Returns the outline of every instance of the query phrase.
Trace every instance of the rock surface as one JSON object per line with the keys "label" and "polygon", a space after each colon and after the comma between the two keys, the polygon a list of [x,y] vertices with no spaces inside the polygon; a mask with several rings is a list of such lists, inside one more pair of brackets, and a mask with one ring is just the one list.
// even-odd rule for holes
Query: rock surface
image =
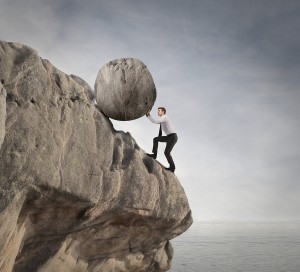
{"label": "rock surface", "polygon": [[81,78],[75,75],[72,74],[70,75],[73,80],[81,86],[83,87],[84,91],[85,92],[88,99],[93,100],[94,98],[94,93],[91,87]]}
{"label": "rock surface", "polygon": [[185,231],[192,223],[191,213],[185,193],[176,176],[166,170],[157,162],[146,156],[128,132],[115,131],[109,119],[96,107],[83,86],[56,68],[48,61],[40,58],[36,51],[24,45],[0,42],[0,89],[0,175],[0,271],[5,272],[14,271],[18,272],[51,271],[77,272],[88,271],[164,271],[169,270],[173,252],[170,240]]}
{"label": "rock surface", "polygon": [[[4,139],[5,133],[5,129],[6,111],[6,91],[3,86],[1,82],[0,83],[0,149],[2,144],[2,143]],[[3,82],[4,84],[4,81]]]}
{"label": "rock surface", "polygon": [[136,119],[141,117],[146,114],[147,111],[151,110],[156,99],[156,88],[149,70],[143,62],[137,59],[129,58],[122,58],[110,62],[102,66],[97,76],[95,84],[96,101],[104,114],[109,117],[116,120],[125,121]]}

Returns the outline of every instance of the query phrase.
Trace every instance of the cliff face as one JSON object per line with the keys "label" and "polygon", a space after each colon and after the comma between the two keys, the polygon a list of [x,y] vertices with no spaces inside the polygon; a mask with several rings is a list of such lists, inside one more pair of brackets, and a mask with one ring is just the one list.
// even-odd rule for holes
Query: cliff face
{"label": "cliff face", "polygon": [[146,155],[129,133],[115,131],[110,121],[93,103],[93,95],[85,82],[75,76],[69,76],[58,70],[48,61],[40,58],[36,51],[24,45],[0,42],[0,234],[0,271],[139,271],[165,271],[169,269],[173,251],[169,240],[185,231],[192,223],[191,213],[185,193],[175,175],[164,170],[161,165]]}

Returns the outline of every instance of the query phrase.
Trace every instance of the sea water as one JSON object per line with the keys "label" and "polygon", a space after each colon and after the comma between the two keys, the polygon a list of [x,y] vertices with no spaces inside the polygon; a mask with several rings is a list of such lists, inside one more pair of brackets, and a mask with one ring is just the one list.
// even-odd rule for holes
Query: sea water
{"label": "sea water", "polygon": [[300,221],[292,222],[196,222],[184,233],[178,237],[172,240],[174,251],[171,272],[300,272]]}

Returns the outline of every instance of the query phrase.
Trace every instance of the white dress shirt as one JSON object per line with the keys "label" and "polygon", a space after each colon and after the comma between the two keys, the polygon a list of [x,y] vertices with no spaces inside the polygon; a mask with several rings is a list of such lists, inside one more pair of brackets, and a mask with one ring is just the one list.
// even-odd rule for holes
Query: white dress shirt
{"label": "white dress shirt", "polygon": [[170,120],[168,116],[166,115],[160,116],[159,115],[157,119],[155,119],[150,115],[146,117],[153,123],[160,124],[161,124],[162,129],[165,133],[167,135],[174,133],[176,133],[170,122]]}

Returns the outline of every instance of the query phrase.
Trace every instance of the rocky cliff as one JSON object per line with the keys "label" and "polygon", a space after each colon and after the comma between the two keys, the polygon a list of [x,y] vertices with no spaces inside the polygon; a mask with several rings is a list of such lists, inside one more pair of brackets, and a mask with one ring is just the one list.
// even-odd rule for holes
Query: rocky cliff
{"label": "rocky cliff", "polygon": [[27,46],[13,43],[0,42],[0,233],[0,271],[44,271],[71,271],[165,271],[169,269],[173,253],[169,240],[184,232],[192,223],[191,212],[183,189],[175,175],[167,171],[157,162],[145,154],[129,133],[115,130],[110,121],[93,102],[93,93],[86,83],[78,77],[66,75],[55,67],[47,60],[41,59],[36,51]]}

